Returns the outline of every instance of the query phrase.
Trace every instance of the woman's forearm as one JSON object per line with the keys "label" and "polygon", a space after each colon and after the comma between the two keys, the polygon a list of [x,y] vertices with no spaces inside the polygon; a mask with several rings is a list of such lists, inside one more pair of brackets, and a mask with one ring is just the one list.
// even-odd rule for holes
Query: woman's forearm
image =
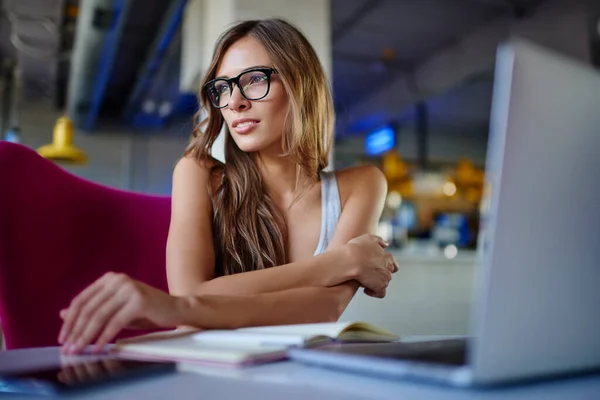
{"label": "woman's forearm", "polygon": [[324,287],[333,286],[354,279],[354,272],[348,266],[348,258],[344,248],[338,248],[308,259],[267,269],[252,271],[220,277],[201,283],[194,292],[195,295],[224,295],[243,296],[275,292],[304,287]]}
{"label": "woman's forearm", "polygon": [[337,321],[355,294],[359,286],[356,281],[349,281],[343,284],[332,287],[307,287],[247,296],[213,296],[209,295],[195,296],[189,296],[185,298],[182,324],[207,329],[231,329],[250,326],[328,322]]}

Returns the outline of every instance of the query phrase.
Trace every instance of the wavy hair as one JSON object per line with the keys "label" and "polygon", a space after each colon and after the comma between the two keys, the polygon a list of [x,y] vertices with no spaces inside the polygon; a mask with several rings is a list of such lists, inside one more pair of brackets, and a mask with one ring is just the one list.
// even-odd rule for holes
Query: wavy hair
{"label": "wavy hair", "polygon": [[[225,164],[218,162],[211,168],[212,182],[217,182],[216,187],[211,186],[213,213],[213,236],[215,249],[216,275],[225,275],[271,267],[285,263],[285,226],[282,215],[266,192],[259,171],[252,154],[241,151],[229,133],[220,110],[211,107],[207,94],[202,89],[199,96],[200,108],[194,119],[193,135],[184,155],[194,157],[200,162],[211,160],[210,150],[225,124]],[[319,173],[327,166],[333,133],[334,111],[328,81],[315,51],[303,34],[292,25],[282,19],[268,19],[246,21],[236,24],[221,35],[217,42],[211,63],[202,80],[201,88],[214,77],[226,51],[237,41],[246,37],[255,38],[264,46],[281,80],[289,102],[282,140],[283,156],[288,157],[298,166],[297,174],[304,174],[312,182],[319,182]]]}

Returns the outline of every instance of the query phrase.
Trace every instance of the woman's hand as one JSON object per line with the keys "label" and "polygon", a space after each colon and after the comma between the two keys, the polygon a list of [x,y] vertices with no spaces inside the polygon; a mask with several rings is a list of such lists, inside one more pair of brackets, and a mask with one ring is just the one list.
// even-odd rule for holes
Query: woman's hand
{"label": "woman's hand", "polygon": [[107,344],[124,328],[152,329],[157,328],[173,328],[183,324],[184,298],[175,297],[130,278],[124,274],[110,272],[101,277],[85,289],[76,297],[72,301],[69,307],[60,313],[63,323],[58,340],[63,347],[63,353],[74,354],[79,352],[95,340],[97,350],[101,349]]}
{"label": "woman's hand", "polygon": [[378,236],[366,234],[351,240],[346,245],[350,258],[350,264],[353,269],[351,275],[365,288],[364,293],[370,296],[380,298],[384,298],[386,294],[386,289],[392,278],[392,274],[398,271],[398,264],[392,255],[384,249],[388,247],[388,243]]}

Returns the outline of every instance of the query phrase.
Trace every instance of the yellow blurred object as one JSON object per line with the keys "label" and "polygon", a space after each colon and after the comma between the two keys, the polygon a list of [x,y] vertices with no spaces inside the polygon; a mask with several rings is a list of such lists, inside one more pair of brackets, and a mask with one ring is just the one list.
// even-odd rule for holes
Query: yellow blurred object
{"label": "yellow blurred object", "polygon": [[53,130],[53,139],[51,144],[45,145],[37,149],[37,152],[43,157],[53,161],[72,164],[83,164],[87,162],[87,156],[79,149],[72,144],[73,138],[73,128],[71,120],[66,115],[57,120]]}
{"label": "yellow blurred object", "polygon": [[465,199],[470,202],[473,203],[477,203],[481,201],[482,193],[480,189],[473,187],[466,189],[465,195]]}
{"label": "yellow blurred object", "polygon": [[65,15],[71,18],[75,18],[78,16],[79,12],[79,7],[76,5],[72,4],[67,6],[65,11]]}
{"label": "yellow blurred object", "polygon": [[394,180],[401,179],[407,177],[408,173],[408,169],[406,165],[402,160],[398,153],[394,152],[388,152],[383,157],[383,171],[385,175],[388,180]]}
{"label": "yellow blurred object", "polygon": [[456,167],[456,182],[458,186],[466,185],[470,184],[473,180],[474,175],[476,171],[471,161],[463,157],[458,163]]}
{"label": "yellow blurred object", "polygon": [[462,157],[457,164],[454,175],[454,182],[456,186],[457,192],[463,198],[472,203],[479,203],[481,200],[484,182],[485,180],[485,173],[483,170],[475,168],[471,160]]}
{"label": "yellow blurred object", "polygon": [[402,197],[407,197],[412,195],[413,193],[413,181],[409,179],[402,182],[398,185],[398,190]]}
{"label": "yellow blurred object", "polygon": [[474,178],[477,184],[483,186],[485,179],[485,172],[482,170],[476,170],[475,172],[475,176]]}

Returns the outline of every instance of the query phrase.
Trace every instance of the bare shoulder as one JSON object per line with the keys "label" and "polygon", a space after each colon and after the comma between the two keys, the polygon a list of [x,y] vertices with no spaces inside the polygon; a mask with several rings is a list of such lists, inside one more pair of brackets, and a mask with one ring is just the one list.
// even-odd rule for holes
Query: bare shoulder
{"label": "bare shoulder", "polygon": [[359,193],[363,194],[367,193],[373,196],[384,196],[387,192],[387,181],[385,175],[380,169],[373,165],[363,165],[342,169],[335,172],[338,183],[342,205],[346,202],[348,198],[354,194]]}
{"label": "bare shoulder", "polygon": [[218,184],[218,176],[212,173],[214,167],[220,165],[219,161],[212,159],[199,160],[190,156],[184,156],[175,165],[173,173],[173,187],[180,186],[202,188],[208,188],[207,184],[211,181],[211,186],[213,190]]}
{"label": "bare shoulder", "polygon": [[190,175],[196,177],[203,176],[208,177],[212,168],[217,165],[217,161],[213,159],[209,159],[199,160],[194,157],[190,156],[185,156],[180,158],[176,164],[174,170],[174,176],[186,176]]}

